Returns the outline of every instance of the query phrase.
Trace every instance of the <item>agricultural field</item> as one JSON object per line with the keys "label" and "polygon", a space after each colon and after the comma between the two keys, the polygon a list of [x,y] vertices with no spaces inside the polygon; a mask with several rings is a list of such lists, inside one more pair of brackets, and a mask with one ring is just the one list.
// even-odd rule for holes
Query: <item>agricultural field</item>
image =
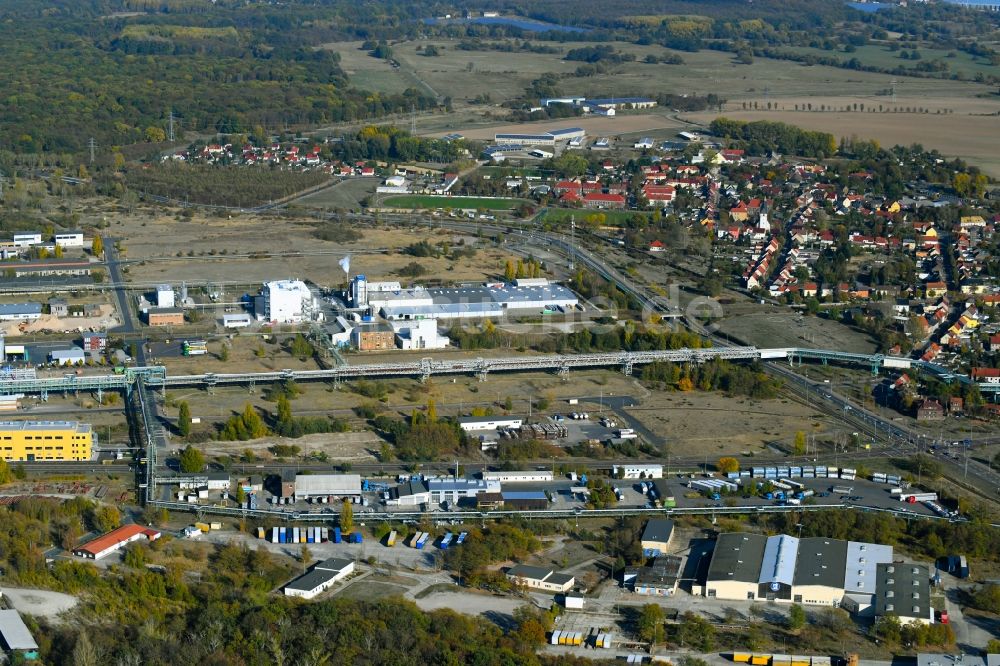
{"label": "agricultural field", "polygon": [[[957,109],[950,115],[853,112],[798,112],[788,109],[793,108],[792,100],[784,100],[782,110],[743,111],[731,103],[724,112],[725,117],[749,121],[760,120],[780,121],[806,129],[830,132],[836,137],[848,137],[853,136],[876,139],[886,146],[920,144],[929,149],[936,149],[946,156],[963,158],[995,177],[1000,177],[1000,115],[1000,101],[931,99],[914,97],[898,97],[896,107],[918,106],[936,109],[943,105]],[[718,113],[685,114],[685,118],[694,122],[707,123],[719,115]],[[843,98],[836,101],[840,105],[851,100],[869,104],[873,101],[869,98]],[[805,103],[805,98],[796,98],[793,103]],[[819,100],[810,100],[814,109]],[[964,113],[959,113],[958,107],[966,109]]]}
{"label": "agricultural field", "polygon": [[857,47],[853,52],[831,51],[807,47],[780,47],[780,50],[803,55],[812,55],[818,58],[826,58],[835,57],[841,60],[857,59],[862,65],[890,69],[900,66],[910,68],[920,63],[944,62],[948,67],[947,71],[953,74],[960,74],[970,79],[981,73],[985,76],[1000,74],[1000,67],[993,65],[985,58],[978,58],[961,51],[922,47],[916,49],[920,55],[920,60],[905,59],[900,56],[904,52],[909,53],[914,49],[908,48],[900,48],[895,51],[891,51],[887,43],[871,43]]}
{"label": "agricultural field", "polygon": [[388,208],[399,208],[416,209],[420,208],[433,209],[482,209],[498,211],[503,210],[510,210],[526,202],[522,199],[506,198],[463,197],[459,196],[446,197],[431,195],[402,195],[400,196],[391,196],[381,201],[381,206]]}

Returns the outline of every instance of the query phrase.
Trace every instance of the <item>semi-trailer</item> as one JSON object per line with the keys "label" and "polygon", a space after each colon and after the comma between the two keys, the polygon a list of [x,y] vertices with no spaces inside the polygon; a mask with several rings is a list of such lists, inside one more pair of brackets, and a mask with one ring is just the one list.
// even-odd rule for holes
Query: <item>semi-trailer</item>
{"label": "semi-trailer", "polygon": [[452,532],[448,532],[447,534],[443,536],[440,542],[440,548],[443,550],[448,548],[451,543],[453,536]]}
{"label": "semi-trailer", "polygon": [[466,532],[461,532],[458,536],[456,543],[457,545],[460,544],[464,543],[464,542],[467,537],[468,533]]}
{"label": "semi-trailer", "polygon": [[897,497],[902,501],[913,504],[918,502],[933,501],[938,501],[938,494],[934,492],[926,492],[924,493],[913,493],[901,494]]}
{"label": "semi-trailer", "polygon": [[279,543],[287,543],[287,528],[283,527],[279,527]]}
{"label": "semi-trailer", "polygon": [[852,495],[854,491],[854,488],[849,486],[838,485],[831,488],[831,492],[835,494],[848,495]]}
{"label": "semi-trailer", "polygon": [[397,530],[392,530],[388,536],[386,543],[387,547],[394,547],[397,536]]}
{"label": "semi-trailer", "polygon": [[423,549],[425,545],[429,538],[429,533],[423,532],[416,544],[416,549],[421,550]]}
{"label": "semi-trailer", "polygon": [[340,527],[335,527],[334,532],[333,539],[334,543],[342,543],[342,533]]}
{"label": "semi-trailer", "polygon": [[363,543],[363,537],[360,531],[356,531],[351,534],[350,542],[356,544]]}
{"label": "semi-trailer", "polygon": [[279,527],[272,527],[270,537],[270,543],[279,543]]}

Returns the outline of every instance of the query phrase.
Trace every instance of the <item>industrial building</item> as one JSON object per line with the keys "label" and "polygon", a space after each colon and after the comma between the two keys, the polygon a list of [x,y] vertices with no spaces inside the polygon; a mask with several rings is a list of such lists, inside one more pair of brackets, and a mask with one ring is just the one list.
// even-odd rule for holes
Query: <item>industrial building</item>
{"label": "industrial building", "polygon": [[235,314],[224,314],[222,318],[223,327],[227,329],[244,328],[248,327],[252,324],[252,319],[248,313],[237,313]]}
{"label": "industrial building", "polygon": [[411,479],[389,490],[389,496],[386,502],[387,506],[417,506],[430,503],[431,499],[431,495],[426,482],[419,479]]}
{"label": "industrial building", "polygon": [[84,261],[53,259],[45,259],[36,261],[13,263],[5,270],[13,270],[16,277],[31,276],[35,277],[52,276],[87,276],[91,274],[92,267],[89,261]]}
{"label": "industrial building", "polygon": [[623,585],[637,594],[649,596],[673,596],[677,591],[683,559],[676,556],[657,556],[651,565],[647,566],[626,568],[623,574]]}
{"label": "industrial building", "polygon": [[264,298],[264,308],[263,319],[274,324],[293,323],[300,323],[308,320],[316,309],[316,299],[307,285],[299,280],[281,280],[264,283],[262,294]]}
{"label": "industrial building", "polygon": [[706,596],[722,599],[742,600],[765,599],[769,601],[844,607],[858,612],[871,605],[871,595],[877,592],[869,581],[872,567],[892,560],[892,547],[820,537],[798,539],[787,535],[764,536],[746,533],[728,533],[719,535],[708,571],[705,589]]}
{"label": "industrial building", "polygon": [[438,503],[448,501],[458,504],[462,499],[475,499],[480,493],[489,492],[498,492],[501,485],[497,482],[475,479],[445,477],[443,478],[435,478],[426,480],[431,502]]}
{"label": "industrial building", "polygon": [[83,349],[88,352],[100,353],[106,350],[107,346],[107,334],[99,332],[83,332],[81,340]]}
{"label": "industrial building", "polygon": [[7,610],[0,610],[0,641],[5,652],[11,655],[17,654],[26,661],[32,661],[38,659],[38,653],[39,647],[17,610],[11,609]]}
{"label": "industrial building", "polygon": [[84,236],[82,231],[71,231],[69,232],[62,232],[54,234],[54,241],[56,245],[64,248],[71,247],[84,247]]}
{"label": "industrial building", "polygon": [[674,531],[674,526],[673,521],[666,519],[650,519],[647,523],[640,540],[643,557],[656,557],[666,554]]}
{"label": "industrial building", "polygon": [[513,510],[546,510],[549,506],[549,500],[544,491],[503,491],[501,493],[502,505],[504,509]]}
{"label": "industrial building", "polygon": [[458,422],[462,430],[466,432],[487,431],[492,431],[500,429],[516,429],[522,427],[523,419],[519,417],[505,416],[487,416],[485,417],[459,417]]}
{"label": "industrial building", "polygon": [[0,321],[31,321],[39,319],[42,313],[42,307],[40,303],[30,302],[22,303],[0,304]]}
{"label": "industrial building", "polygon": [[363,321],[351,329],[350,336],[352,344],[360,351],[371,351],[395,349],[396,334],[391,325],[384,321]]}
{"label": "industrial building", "polygon": [[545,470],[529,470],[525,471],[507,471],[483,472],[482,476],[484,480],[492,481],[496,481],[500,483],[516,483],[529,482],[533,483],[546,482],[552,482],[554,477],[553,472]]}
{"label": "industrial building", "polygon": [[362,274],[353,279],[350,291],[353,307],[366,308],[373,314],[380,313],[386,320],[458,319],[463,318],[498,318],[509,312],[556,312],[577,308],[580,299],[568,289],[543,279],[518,282],[514,284],[492,283],[474,286],[426,289],[418,286],[407,289],[400,288],[398,283],[369,283]]}
{"label": "industrial building", "polygon": [[930,573],[925,565],[888,563],[877,564],[876,582],[875,615],[879,617],[887,615],[896,615],[902,624],[914,623],[925,624],[932,624],[934,620],[934,612],[930,598]]}
{"label": "industrial building", "polygon": [[73,554],[79,557],[96,560],[100,559],[117,551],[130,543],[143,539],[153,541],[162,536],[160,532],[140,525],[128,524],[120,527],[87,543],[73,549]]}
{"label": "industrial building", "polygon": [[449,344],[449,338],[439,333],[436,319],[429,318],[406,322],[395,322],[391,325],[395,333],[395,342],[397,347],[404,350],[435,349],[446,348]]}
{"label": "industrial building", "polygon": [[329,496],[344,498],[361,497],[361,475],[353,474],[296,474],[295,479],[294,492],[296,500],[304,500],[312,497]]}
{"label": "industrial building", "polygon": [[184,311],[180,308],[173,307],[171,308],[149,308],[146,313],[148,325],[152,327],[160,327],[184,324]]}
{"label": "industrial building", "polygon": [[516,584],[530,588],[550,592],[565,593],[571,589],[575,583],[574,577],[567,574],[556,573],[554,570],[530,565],[519,564],[510,568],[506,573],[507,578]]}
{"label": "industrial building", "polygon": [[77,422],[63,421],[2,421],[0,425],[0,455],[7,461],[86,461],[91,459],[93,447],[96,443],[96,437],[90,425]]}
{"label": "industrial building", "polygon": [[329,558],[315,565],[309,572],[287,584],[284,589],[284,595],[312,599],[355,571],[355,563],[351,560],[340,558]]}
{"label": "industrial building", "polygon": [[76,365],[85,363],[86,359],[86,355],[83,349],[77,348],[67,348],[69,349],[52,350],[49,355],[50,362],[58,366]]}
{"label": "industrial building", "polygon": [[618,478],[627,479],[658,479],[663,477],[663,466],[656,464],[638,464],[630,463],[628,464],[615,466],[613,471]]}
{"label": "industrial building", "polygon": [[13,244],[18,247],[29,247],[33,245],[37,245],[42,243],[42,237],[41,233],[31,232],[33,233],[22,233],[13,235]]}

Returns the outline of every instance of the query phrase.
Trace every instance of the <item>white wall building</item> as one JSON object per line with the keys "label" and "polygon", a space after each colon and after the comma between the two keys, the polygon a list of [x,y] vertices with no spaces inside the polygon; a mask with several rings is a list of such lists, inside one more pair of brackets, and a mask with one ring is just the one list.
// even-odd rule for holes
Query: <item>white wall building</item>
{"label": "white wall building", "polygon": [[523,423],[523,419],[519,417],[503,416],[489,416],[487,417],[463,417],[459,418],[459,423],[462,430],[467,432],[480,431],[497,430],[503,428],[517,429],[521,427]]}
{"label": "white wall building", "polygon": [[449,346],[449,338],[439,333],[436,319],[429,318],[419,320],[395,322],[391,323],[396,335],[396,343],[399,348],[404,350],[427,349],[439,349]]}
{"label": "white wall building", "polygon": [[355,564],[352,560],[340,558],[331,558],[318,563],[311,571],[287,584],[284,589],[284,595],[312,599],[355,571]]}
{"label": "white wall building", "polygon": [[157,286],[156,291],[156,295],[157,307],[164,308],[164,307],[171,308],[175,307],[175,297],[174,292],[171,286],[167,284],[162,284]]}
{"label": "white wall building", "polygon": [[64,247],[83,247],[84,243],[83,233],[80,231],[74,231],[55,234],[54,241],[57,246]]}
{"label": "white wall building", "polygon": [[265,306],[265,320],[275,323],[300,323],[307,320],[316,306],[315,298],[306,284],[299,280],[281,280],[265,283],[263,291]]}
{"label": "white wall building", "polygon": [[252,319],[248,313],[237,313],[235,314],[224,314],[222,320],[224,328],[231,329],[250,327]]}
{"label": "white wall building", "polygon": [[34,245],[38,245],[42,243],[42,237],[40,233],[22,233],[13,235],[13,244],[18,247],[29,247]]}
{"label": "white wall building", "polygon": [[502,483],[535,482],[549,482],[553,481],[553,471],[539,471],[526,470],[524,471],[509,471],[483,472],[483,479],[489,481],[496,481]]}
{"label": "white wall building", "polygon": [[663,478],[663,466],[654,464],[628,464],[624,465],[615,466],[614,471],[616,476],[621,469],[623,473],[622,479],[638,479],[642,478],[651,479]]}

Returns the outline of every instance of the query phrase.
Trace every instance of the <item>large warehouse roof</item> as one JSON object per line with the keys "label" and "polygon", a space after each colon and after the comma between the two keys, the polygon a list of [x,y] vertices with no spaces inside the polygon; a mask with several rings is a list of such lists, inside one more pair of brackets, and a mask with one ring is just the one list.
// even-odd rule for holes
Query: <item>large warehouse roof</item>
{"label": "large warehouse roof", "polygon": [[800,540],[799,545],[797,562],[794,574],[794,585],[816,585],[834,588],[843,588],[845,577],[845,570],[848,548],[848,542],[839,539],[819,538],[806,538]]}
{"label": "large warehouse roof", "polygon": [[297,495],[356,495],[361,493],[361,479],[359,474],[324,474],[308,475],[298,474],[295,478],[295,490]]}
{"label": "large warehouse roof", "polygon": [[707,577],[709,581],[718,580],[731,580],[757,584],[767,539],[761,535],[746,533],[725,533],[720,535],[717,541]]}
{"label": "large warehouse roof", "polygon": [[778,535],[768,537],[764,551],[757,583],[780,583],[791,586],[795,575],[797,554],[798,554],[799,539],[785,535]]}
{"label": "large warehouse roof", "polygon": [[874,594],[876,582],[876,566],[880,563],[892,563],[893,547],[885,545],[856,542],[848,542],[844,588],[849,593]]}

